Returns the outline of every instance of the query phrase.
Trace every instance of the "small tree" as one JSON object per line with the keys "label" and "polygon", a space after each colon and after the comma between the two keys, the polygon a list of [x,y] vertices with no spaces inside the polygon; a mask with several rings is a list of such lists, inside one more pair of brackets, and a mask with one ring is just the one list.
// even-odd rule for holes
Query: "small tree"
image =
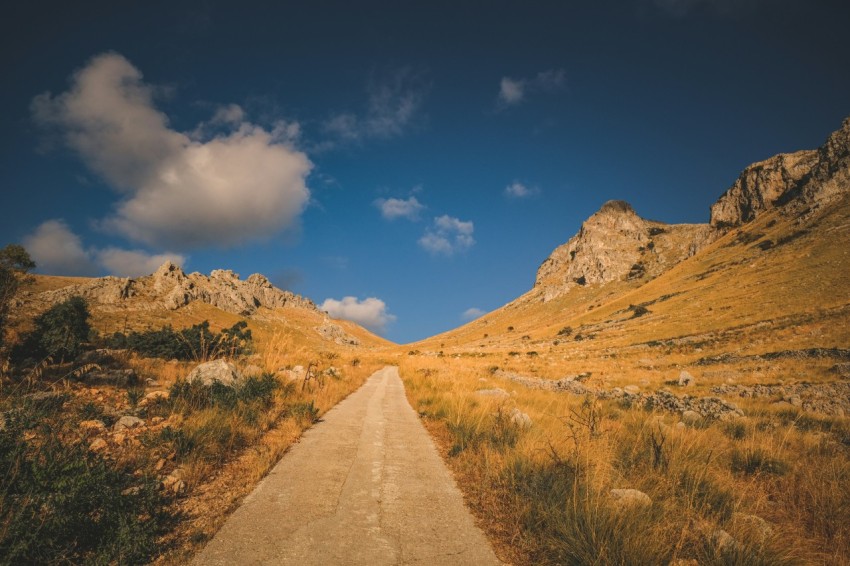
{"label": "small tree", "polygon": [[6,326],[11,302],[17,293],[21,285],[29,281],[26,276],[27,271],[35,268],[35,264],[22,246],[15,244],[10,244],[0,250],[0,348],[3,348]]}
{"label": "small tree", "polygon": [[53,306],[35,319],[35,328],[24,336],[23,341],[12,350],[12,359],[16,364],[28,360],[40,360],[51,356],[56,363],[74,359],[81,353],[83,343],[88,340],[91,330],[88,320],[90,316],[85,298],[76,296]]}

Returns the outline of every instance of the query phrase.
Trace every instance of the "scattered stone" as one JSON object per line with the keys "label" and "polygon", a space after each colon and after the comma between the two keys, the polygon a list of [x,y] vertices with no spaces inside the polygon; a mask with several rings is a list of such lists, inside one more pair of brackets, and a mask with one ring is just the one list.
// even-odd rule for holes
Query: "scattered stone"
{"label": "scattered stone", "polygon": [[182,495],[186,490],[186,484],[184,480],[180,479],[174,482],[171,486],[171,491],[176,495]]}
{"label": "scattered stone", "polygon": [[141,490],[139,486],[135,486],[124,489],[121,493],[121,495],[126,496],[137,495],[139,494]]}
{"label": "scattered stone", "polygon": [[651,498],[643,492],[636,489],[628,488],[622,489],[614,489],[610,490],[609,494],[613,501],[614,508],[623,509],[633,507],[649,507],[652,503]]}
{"label": "scattered stone", "polygon": [[190,383],[198,381],[206,386],[210,386],[213,382],[217,381],[221,384],[229,387],[233,387],[242,379],[241,375],[233,364],[222,359],[218,359],[209,362],[203,363],[194,368],[186,379]]}
{"label": "scattered stone", "polygon": [[107,448],[108,444],[106,440],[102,438],[97,438],[90,443],[89,448],[91,451],[98,452],[103,450]]}
{"label": "scattered stone", "polygon": [[678,382],[678,386],[686,387],[693,386],[695,383],[693,376],[689,372],[682,370],[679,375]]}
{"label": "scattered stone", "polygon": [[640,391],[640,387],[639,387],[635,385],[630,385],[623,387],[623,391],[628,394],[633,395],[637,395]]}
{"label": "scattered stone", "polygon": [[125,415],[118,419],[118,420],[113,427],[113,431],[120,432],[124,430],[133,429],[144,425],[145,421],[137,417],[129,415]]}
{"label": "scattered stone", "polygon": [[801,397],[798,395],[789,395],[791,396],[787,396],[784,400],[791,404],[792,406],[797,407],[802,407],[803,403]]}
{"label": "scattered stone", "polygon": [[520,428],[525,429],[532,427],[532,419],[525,413],[521,411],[517,408],[513,408],[510,413],[510,421]]}
{"label": "scattered stone", "polygon": [[162,470],[166,462],[164,458],[160,458],[157,462],[154,467],[154,471],[158,471],[157,472]]}
{"label": "scattered stone", "polygon": [[116,433],[111,436],[113,442],[118,445],[123,445],[126,439],[126,435],[123,433]]}
{"label": "scattered stone", "polygon": [[152,404],[165,400],[169,398],[169,393],[165,391],[152,391],[147,393],[139,404],[139,406],[143,407]]}
{"label": "scattered stone", "polygon": [[333,366],[332,366],[323,372],[326,376],[333,378],[339,378],[341,377],[341,373],[339,369]]}
{"label": "scattered stone", "polygon": [[718,552],[723,553],[732,551],[737,548],[738,544],[737,542],[729,533],[722,529],[718,528],[712,532],[710,538],[711,542]]}

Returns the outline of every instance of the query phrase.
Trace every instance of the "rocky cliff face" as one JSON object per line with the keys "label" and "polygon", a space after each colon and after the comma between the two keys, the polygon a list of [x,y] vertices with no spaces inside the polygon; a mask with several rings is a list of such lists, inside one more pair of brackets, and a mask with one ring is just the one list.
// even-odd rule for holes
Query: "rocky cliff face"
{"label": "rocky cliff face", "polygon": [[762,212],[775,208],[789,206],[792,211],[804,208],[819,208],[850,190],[850,118],[846,118],[840,129],[832,133],[825,143],[818,149],[778,155],[747,167],[732,186],[718,200],[711,208],[710,226],[719,230],[740,226],[755,219]]}
{"label": "rocky cliff face", "polygon": [[37,297],[40,301],[55,303],[73,296],[82,296],[95,306],[106,310],[130,307],[142,310],[176,310],[195,301],[204,302],[225,311],[245,316],[253,315],[260,307],[272,309],[283,307],[295,307],[318,310],[312,301],[275,287],[263,275],[255,274],[242,281],[238,275],[229,270],[215,270],[208,277],[199,273],[185,274],[181,268],[167,261],[154,274],[134,279],[126,278],[106,277],[43,293]]}
{"label": "rocky cliff face", "polygon": [[818,149],[778,155],[747,167],[731,187],[712,205],[709,224],[671,225],[646,220],[638,216],[629,204],[622,201],[610,201],[583,223],[579,232],[565,244],[557,248],[538,270],[535,288],[541,292],[544,300],[555,298],[577,286],[653,278],[687,258],[731,229],[750,222],[766,211],[778,208],[796,215],[810,214],[850,192],[850,118]]}
{"label": "rocky cliff face", "polygon": [[626,279],[638,280],[654,277],[696,252],[708,241],[711,230],[708,225],[671,225],[642,219],[625,201],[609,201],[583,223],[578,233],[565,244],[557,248],[538,270],[535,286],[543,291],[545,300],[550,300],[577,286],[606,283]]}

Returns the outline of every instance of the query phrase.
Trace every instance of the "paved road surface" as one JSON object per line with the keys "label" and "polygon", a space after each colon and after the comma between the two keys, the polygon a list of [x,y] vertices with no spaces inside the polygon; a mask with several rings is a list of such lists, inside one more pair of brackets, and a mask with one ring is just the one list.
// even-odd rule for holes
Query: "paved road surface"
{"label": "paved road surface", "polygon": [[246,565],[269,564],[328,565],[463,564],[468,566],[499,564],[486,538],[475,525],[451,476],[406,398],[397,367],[387,367],[373,374],[364,386],[326,414],[320,423],[309,430],[247,498],[192,563],[199,565]]}

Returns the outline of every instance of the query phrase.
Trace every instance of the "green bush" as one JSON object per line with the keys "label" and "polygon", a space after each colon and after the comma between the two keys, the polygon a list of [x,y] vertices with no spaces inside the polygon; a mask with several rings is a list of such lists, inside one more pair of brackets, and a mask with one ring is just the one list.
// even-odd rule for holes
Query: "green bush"
{"label": "green bush", "polygon": [[26,273],[30,270],[35,268],[35,264],[22,246],[15,244],[9,244],[0,251],[0,349],[4,344],[5,328],[11,301],[17,293],[22,283],[27,283]]}
{"label": "green bush", "polygon": [[35,328],[23,337],[22,342],[13,348],[11,357],[14,363],[35,362],[51,357],[55,363],[74,360],[82,351],[84,342],[88,341],[91,330],[88,320],[90,316],[85,298],[79,297],[72,297],[67,300],[52,307],[37,317],[34,322]]}
{"label": "green bush", "polygon": [[0,491],[0,564],[44,564],[107,563],[134,564],[146,562],[157,550],[156,540],[174,521],[153,477],[137,478],[114,469],[100,457],[88,451],[82,444],[65,442],[57,432],[61,403],[36,404],[23,400],[4,413],[5,426],[0,433],[0,468],[4,473]]}
{"label": "green bush", "polygon": [[252,334],[245,321],[240,321],[219,333],[210,332],[208,320],[188,328],[176,331],[170,325],[157,330],[151,330],[126,334],[116,332],[105,342],[108,347],[119,349],[130,349],[146,357],[156,357],[166,359],[191,360],[196,361],[209,359],[221,355],[237,356],[250,353]]}

